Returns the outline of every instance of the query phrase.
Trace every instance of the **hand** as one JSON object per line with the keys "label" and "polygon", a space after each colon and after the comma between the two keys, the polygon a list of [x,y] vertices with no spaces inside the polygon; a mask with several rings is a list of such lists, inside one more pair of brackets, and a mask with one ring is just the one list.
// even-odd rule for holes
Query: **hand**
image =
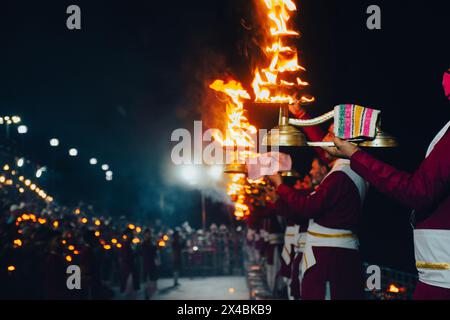
{"label": "hand", "polygon": [[333,140],[335,147],[322,147],[324,150],[332,156],[339,158],[348,159],[350,159],[354,153],[355,153],[360,150],[357,146],[347,141],[341,139],[337,137],[336,136]]}
{"label": "hand", "polygon": [[268,176],[268,178],[272,183],[275,187],[276,188],[278,188],[282,183],[282,179],[281,175],[277,173],[278,174]]}

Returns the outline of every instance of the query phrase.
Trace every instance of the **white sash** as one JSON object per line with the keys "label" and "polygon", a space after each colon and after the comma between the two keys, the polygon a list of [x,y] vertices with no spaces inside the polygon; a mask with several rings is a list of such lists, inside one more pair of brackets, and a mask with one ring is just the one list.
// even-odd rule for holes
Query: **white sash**
{"label": "white sash", "polygon": [[436,145],[442,138],[446,133],[450,127],[450,120],[441,130],[433,140],[430,145],[428,149],[426,154],[426,158],[428,157],[433,150]]}
{"label": "white sash", "polygon": [[299,232],[299,228],[298,224],[293,226],[287,226],[286,229],[284,237],[284,245],[282,255],[282,257],[284,261],[287,265],[289,265],[291,261],[291,257],[292,247],[296,245]]}
{"label": "white sash", "polygon": [[299,233],[298,235],[296,244],[294,248],[295,253],[303,253],[306,244],[306,240],[307,234],[306,232],[301,232],[303,233]]}
{"label": "white sash", "polygon": [[354,250],[358,250],[359,246],[359,242],[356,236],[349,230],[339,229],[335,229],[324,227],[316,223],[311,219],[306,237],[306,242],[300,267],[300,280],[307,270],[316,264],[316,260],[313,251],[313,247],[329,247],[350,249]]}
{"label": "white sash", "polygon": [[419,229],[414,231],[415,256],[417,269],[419,273],[419,280],[424,283],[435,286],[450,289],[450,230]]}
{"label": "white sash", "polygon": [[[426,229],[416,229],[414,232],[414,242],[416,265],[419,275],[419,280],[424,283],[431,285],[450,289],[450,230]],[[432,141],[426,153],[426,159],[431,153],[435,147],[447,132],[450,127],[450,120],[440,131]]]}

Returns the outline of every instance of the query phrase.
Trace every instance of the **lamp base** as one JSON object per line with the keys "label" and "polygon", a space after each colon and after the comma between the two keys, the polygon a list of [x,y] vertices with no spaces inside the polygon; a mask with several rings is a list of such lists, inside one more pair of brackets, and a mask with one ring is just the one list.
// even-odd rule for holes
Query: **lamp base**
{"label": "lamp base", "polygon": [[399,145],[397,139],[391,135],[382,131],[382,130],[378,129],[375,138],[371,140],[364,141],[360,143],[359,144],[360,147],[375,148],[389,148],[398,147]]}
{"label": "lamp base", "polygon": [[237,163],[232,163],[230,164],[226,164],[224,169],[224,173],[229,174],[247,174],[247,168],[245,164]]}
{"label": "lamp base", "polygon": [[265,146],[294,147],[303,147],[307,146],[306,138],[304,134],[293,126],[289,125],[279,125],[273,129],[269,132],[267,134],[263,139],[262,144]]}

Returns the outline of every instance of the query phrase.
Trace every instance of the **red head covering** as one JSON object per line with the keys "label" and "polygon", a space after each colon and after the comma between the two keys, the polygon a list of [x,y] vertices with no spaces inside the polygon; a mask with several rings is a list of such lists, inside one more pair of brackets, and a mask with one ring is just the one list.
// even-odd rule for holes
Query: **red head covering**
{"label": "red head covering", "polygon": [[447,72],[444,73],[443,80],[443,84],[445,95],[450,101],[450,68]]}

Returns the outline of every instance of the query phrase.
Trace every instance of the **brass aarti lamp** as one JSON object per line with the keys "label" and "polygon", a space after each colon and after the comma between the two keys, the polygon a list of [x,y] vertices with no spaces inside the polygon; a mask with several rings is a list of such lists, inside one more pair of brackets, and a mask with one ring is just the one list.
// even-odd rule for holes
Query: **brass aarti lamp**
{"label": "brass aarti lamp", "polygon": [[[325,142],[321,141],[315,142],[311,142],[307,141],[305,135],[295,127],[300,127],[315,126],[335,118],[335,111],[333,110],[321,116],[311,119],[306,120],[290,118],[288,116],[288,105],[282,105],[280,108],[280,114],[279,125],[276,127],[263,138],[263,145],[272,146],[297,147],[304,147],[308,146],[312,147],[329,146],[334,146],[334,142]],[[349,139],[348,141],[356,143],[361,147],[374,148],[387,148],[398,147],[398,142],[396,138],[391,135],[386,133],[380,129],[381,120],[378,120],[375,137],[373,139],[367,138]]]}

